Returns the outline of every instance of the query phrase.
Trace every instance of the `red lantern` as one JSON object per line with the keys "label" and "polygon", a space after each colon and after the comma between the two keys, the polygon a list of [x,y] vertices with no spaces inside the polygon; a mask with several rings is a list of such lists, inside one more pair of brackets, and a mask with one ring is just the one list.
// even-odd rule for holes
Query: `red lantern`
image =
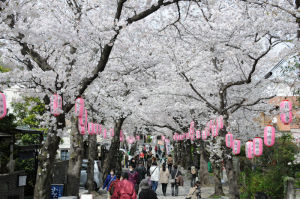
{"label": "red lantern", "polygon": [[140,140],[140,136],[138,134],[136,137],[137,142],[138,141]]}
{"label": "red lantern", "polygon": [[280,118],[282,122],[286,125],[287,125],[292,122],[292,102],[291,102],[288,100],[283,100],[280,104]]}
{"label": "red lantern", "polygon": [[234,140],[233,141],[232,150],[234,155],[238,155],[240,152],[240,144],[241,144],[240,140],[236,139]]}
{"label": "red lantern", "polygon": [[245,150],[246,156],[247,158],[252,159],[254,157],[253,150],[253,142],[251,141],[247,141],[245,146]]}
{"label": "red lantern", "polygon": [[262,138],[258,137],[255,137],[253,140],[253,152],[254,156],[261,156],[263,152],[263,142]]}
{"label": "red lantern", "polygon": [[269,147],[273,146],[275,143],[275,128],[273,126],[269,125],[265,127],[264,132],[264,144]]}
{"label": "red lantern", "polygon": [[5,94],[1,93],[0,94],[0,119],[4,118],[6,116],[7,112],[6,102],[6,98]]}
{"label": "red lantern", "polygon": [[84,113],[84,108],[85,110],[84,105],[84,99],[82,98],[77,98],[75,102],[75,116],[81,117]]}
{"label": "red lantern", "polygon": [[229,131],[226,135],[225,139],[226,143],[226,145],[228,148],[232,148],[233,142],[233,133],[232,135]]}
{"label": "red lantern", "polygon": [[54,95],[52,95],[50,99],[50,110],[51,114],[53,114],[55,116],[59,116],[62,112],[62,100],[61,96],[60,96],[56,94]]}

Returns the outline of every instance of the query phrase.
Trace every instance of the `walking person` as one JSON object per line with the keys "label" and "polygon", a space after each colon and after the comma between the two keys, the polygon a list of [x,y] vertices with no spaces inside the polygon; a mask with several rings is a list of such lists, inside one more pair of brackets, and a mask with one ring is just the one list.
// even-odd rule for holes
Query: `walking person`
{"label": "walking person", "polygon": [[151,185],[150,187],[147,179],[145,179],[141,181],[140,186],[141,191],[140,192],[138,196],[138,199],[157,199],[157,196],[155,192],[151,189]]}
{"label": "walking person", "polygon": [[196,181],[197,175],[197,171],[195,166],[192,166],[191,169],[191,177],[192,175],[191,180],[191,187],[194,187],[194,185]]}
{"label": "walking person", "polygon": [[137,194],[138,192],[138,187],[139,175],[137,171],[135,171],[134,166],[135,165],[130,165],[129,168],[128,176],[128,180],[133,183],[134,187],[136,191]]}
{"label": "walking person", "polygon": [[189,192],[186,198],[187,199],[200,199],[201,197],[200,182],[198,181],[196,182],[195,182],[194,186],[190,188]]}
{"label": "walking person", "polygon": [[116,180],[116,177],[114,173],[114,172],[113,168],[110,172],[110,174],[108,174],[105,181],[104,182],[102,189],[105,189],[105,187],[108,192],[111,183],[115,180]]}
{"label": "walking person", "polygon": [[116,175],[116,180],[115,180],[112,182],[111,183],[108,190],[110,198],[109,196],[110,199],[113,194],[115,190],[118,183],[120,182],[121,178],[121,172],[117,172]]}
{"label": "walking person", "polygon": [[169,154],[167,159],[167,163],[169,171],[171,172],[173,164],[173,159],[171,154]]}
{"label": "walking person", "polygon": [[117,184],[112,196],[111,199],[137,199],[137,196],[134,187],[133,183],[128,180],[128,174],[129,173],[125,172],[121,174],[123,175],[122,176],[121,181]]}
{"label": "walking person", "polygon": [[174,168],[171,173],[171,184],[172,196],[178,196],[178,190],[179,184],[178,177],[182,175],[177,166],[178,165],[174,165]]}
{"label": "walking person", "polygon": [[166,169],[166,165],[167,164],[163,163],[162,168],[160,170],[160,174],[159,181],[162,185],[162,191],[164,196],[166,196],[167,184],[168,186],[170,173],[169,171],[167,167]]}
{"label": "walking person", "polygon": [[160,173],[159,168],[157,164],[157,162],[153,162],[151,167],[150,168],[151,181],[152,185],[152,190],[156,192],[157,187],[158,185],[159,177]]}

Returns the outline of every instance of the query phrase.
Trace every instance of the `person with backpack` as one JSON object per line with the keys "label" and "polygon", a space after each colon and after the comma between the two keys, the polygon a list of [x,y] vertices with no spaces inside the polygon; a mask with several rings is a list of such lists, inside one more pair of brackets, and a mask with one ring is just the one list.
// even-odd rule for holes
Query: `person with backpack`
{"label": "person with backpack", "polygon": [[136,165],[130,165],[129,168],[128,176],[128,180],[133,183],[134,187],[136,191],[137,194],[138,192],[138,187],[139,175],[137,171],[135,171],[134,166]]}
{"label": "person with backpack", "polygon": [[160,174],[159,181],[162,185],[162,191],[164,196],[166,196],[167,185],[168,185],[170,173],[168,169],[167,167],[166,169],[166,165],[167,164],[163,163],[162,168],[160,170]]}
{"label": "person with backpack", "polygon": [[117,172],[116,175],[116,180],[115,180],[112,182],[111,183],[108,190],[110,196],[112,196],[114,191],[115,190],[118,183],[120,182],[121,178],[121,172]]}
{"label": "person with backpack", "polygon": [[174,165],[174,168],[171,173],[171,184],[172,196],[178,196],[178,192],[179,182],[178,177],[182,175],[177,166],[178,165]]}
{"label": "person with backpack", "polygon": [[134,187],[133,183],[128,180],[128,174],[129,173],[125,172],[121,174],[123,175],[122,176],[120,182],[118,182],[116,186],[112,196],[111,199],[137,199],[137,196]]}
{"label": "person with backpack", "polygon": [[110,172],[110,174],[108,174],[105,181],[104,182],[102,189],[105,189],[106,187],[107,192],[109,188],[111,183],[116,179],[116,177],[114,173],[114,172],[113,168]]}
{"label": "person with backpack", "polygon": [[139,194],[138,199],[158,199],[156,194],[151,188],[149,185],[149,184],[147,179],[143,179],[145,180],[142,180],[140,184],[140,188],[141,190]]}
{"label": "person with backpack", "polygon": [[152,190],[156,192],[157,187],[158,185],[159,177],[160,173],[159,168],[157,164],[157,162],[153,162],[151,167],[150,168],[151,181],[152,185]]}

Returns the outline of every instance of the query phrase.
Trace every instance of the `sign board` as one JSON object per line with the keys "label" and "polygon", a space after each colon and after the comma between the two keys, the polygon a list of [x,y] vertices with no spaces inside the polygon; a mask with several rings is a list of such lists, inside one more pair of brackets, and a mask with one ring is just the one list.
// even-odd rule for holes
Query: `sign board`
{"label": "sign board", "polygon": [[26,186],[26,182],[27,176],[23,175],[25,176],[20,175],[19,177],[18,175],[18,184],[19,188],[21,186]]}
{"label": "sign board", "polygon": [[61,184],[52,184],[51,187],[50,199],[58,199],[58,198],[63,196],[63,186],[65,185]]}
{"label": "sign board", "polygon": [[81,195],[80,199],[93,199],[93,195],[91,194],[85,194]]}

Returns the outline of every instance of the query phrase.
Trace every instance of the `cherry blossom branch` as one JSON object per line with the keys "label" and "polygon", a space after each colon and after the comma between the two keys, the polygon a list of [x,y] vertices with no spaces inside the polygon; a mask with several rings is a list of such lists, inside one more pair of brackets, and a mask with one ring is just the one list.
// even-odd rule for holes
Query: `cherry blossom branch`
{"label": "cherry blossom branch", "polygon": [[198,91],[191,82],[184,72],[182,72],[180,73],[182,77],[183,77],[186,82],[188,82],[191,88],[201,100],[205,102],[207,106],[217,112],[221,112],[220,111],[217,107],[212,104],[206,99],[202,96],[200,92],[198,92]]}

